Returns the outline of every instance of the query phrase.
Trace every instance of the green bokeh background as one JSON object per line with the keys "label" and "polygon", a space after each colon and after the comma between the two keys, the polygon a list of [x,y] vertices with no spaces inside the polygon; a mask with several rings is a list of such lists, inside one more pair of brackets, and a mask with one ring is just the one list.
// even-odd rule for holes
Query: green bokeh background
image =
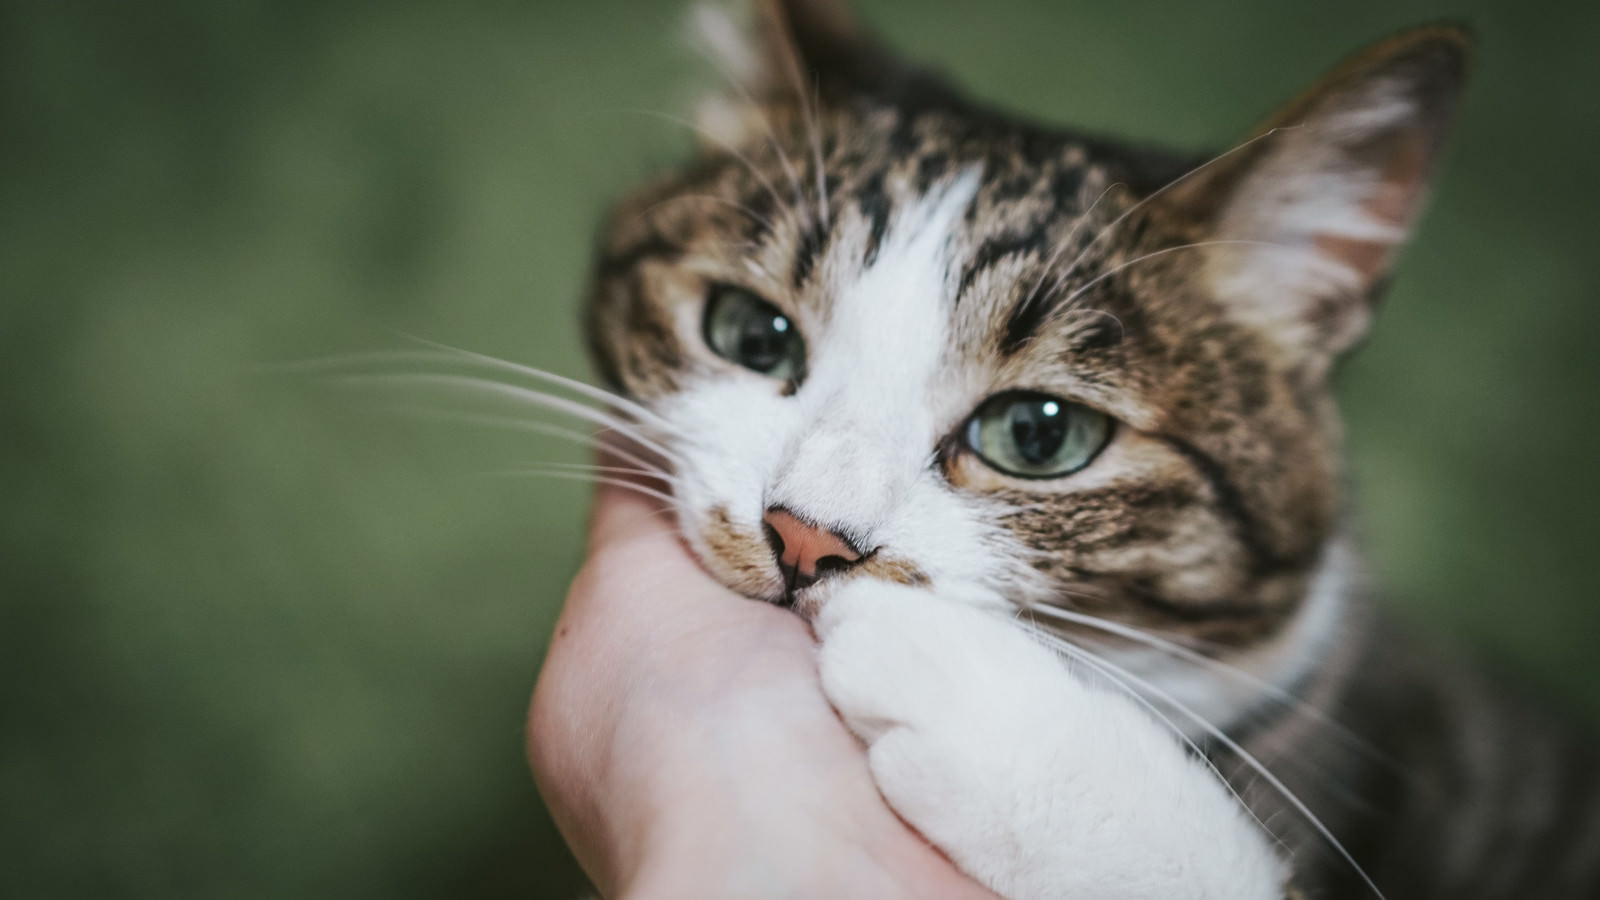
{"label": "green bokeh background", "polygon": [[[520,744],[523,708],[566,582],[577,565],[586,492],[576,484],[477,477],[510,461],[583,459],[573,448],[452,427],[402,425],[262,368],[274,362],[401,345],[397,330],[575,374],[584,372],[575,323],[590,238],[606,199],[690,145],[682,131],[629,109],[681,110],[708,72],[678,41],[679,3],[147,0],[143,3],[14,1],[0,4],[0,717],[0,896],[326,897],[571,896],[580,885],[527,777]],[[1364,355],[1344,373],[1357,482],[1379,579],[1409,615],[1477,646],[1584,710],[1599,711],[1595,385],[1600,266],[1595,265],[1600,6],[1371,0],[1312,6],[1259,0],[1228,3],[862,0],[867,16],[909,52],[938,61],[981,93],[1038,115],[1193,146],[1220,145],[1344,53],[1396,27],[1439,16],[1467,17],[1481,34],[1482,57],[1437,199]]]}

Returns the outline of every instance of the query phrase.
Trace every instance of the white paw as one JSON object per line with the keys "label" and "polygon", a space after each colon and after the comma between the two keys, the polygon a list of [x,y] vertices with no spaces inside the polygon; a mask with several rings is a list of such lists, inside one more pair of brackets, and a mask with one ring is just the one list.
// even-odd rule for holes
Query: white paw
{"label": "white paw", "polygon": [[1007,898],[1083,900],[1279,900],[1285,873],[1268,840],[1209,769],[1185,753],[1170,732],[1125,696],[1088,684],[1007,618],[936,597],[925,590],[864,580],[844,585],[824,606],[815,624],[822,643],[819,662],[824,691],[847,725],[867,743],[870,766],[881,793],[896,811],[972,876]]}

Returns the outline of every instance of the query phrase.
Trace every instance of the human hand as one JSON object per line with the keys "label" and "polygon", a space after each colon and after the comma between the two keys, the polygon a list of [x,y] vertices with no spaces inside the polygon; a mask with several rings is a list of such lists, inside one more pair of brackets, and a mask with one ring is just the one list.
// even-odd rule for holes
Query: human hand
{"label": "human hand", "polygon": [[864,751],[822,698],[815,665],[815,643],[805,622],[789,612],[737,596],[710,578],[692,561],[663,512],[632,493],[603,487],[594,513],[589,559],[571,588],[532,701],[527,738],[534,777],[563,835],[603,896],[631,900],[677,898],[993,898],[966,877],[888,809],[870,778]]}

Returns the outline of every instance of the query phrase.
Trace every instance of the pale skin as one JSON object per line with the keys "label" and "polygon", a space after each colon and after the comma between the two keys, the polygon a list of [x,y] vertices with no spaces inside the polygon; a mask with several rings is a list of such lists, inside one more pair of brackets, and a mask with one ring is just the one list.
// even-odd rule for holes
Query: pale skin
{"label": "pale skin", "polygon": [[807,624],[791,612],[736,596],[706,575],[684,549],[664,512],[643,497],[608,487],[598,497],[586,563],[570,590],[534,694],[529,718],[528,753],[536,781],[564,837],[603,896],[625,900],[719,900],[723,898],[994,898],[970,880],[890,811],[871,781],[864,750],[823,699],[815,666],[816,644]]}

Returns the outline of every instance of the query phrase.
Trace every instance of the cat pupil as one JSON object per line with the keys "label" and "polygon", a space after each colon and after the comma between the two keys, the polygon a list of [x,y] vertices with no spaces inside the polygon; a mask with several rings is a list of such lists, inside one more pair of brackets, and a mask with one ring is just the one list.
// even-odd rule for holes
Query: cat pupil
{"label": "cat pupil", "polygon": [[720,287],[714,289],[708,298],[703,321],[704,336],[709,347],[720,356],[754,371],[779,379],[797,378],[804,364],[804,343],[792,321],[770,304],[746,291],[736,288]]}
{"label": "cat pupil", "polygon": [[740,357],[744,364],[758,370],[769,370],[777,366],[784,358],[787,344],[788,321],[781,317],[775,317],[765,322],[755,321],[740,339],[739,350]]}
{"label": "cat pupil", "polygon": [[1041,465],[1051,460],[1059,451],[1066,437],[1066,417],[1062,416],[1059,404],[1053,401],[1015,403],[1011,411],[1011,429],[1013,441],[1021,458],[1030,464]]}

